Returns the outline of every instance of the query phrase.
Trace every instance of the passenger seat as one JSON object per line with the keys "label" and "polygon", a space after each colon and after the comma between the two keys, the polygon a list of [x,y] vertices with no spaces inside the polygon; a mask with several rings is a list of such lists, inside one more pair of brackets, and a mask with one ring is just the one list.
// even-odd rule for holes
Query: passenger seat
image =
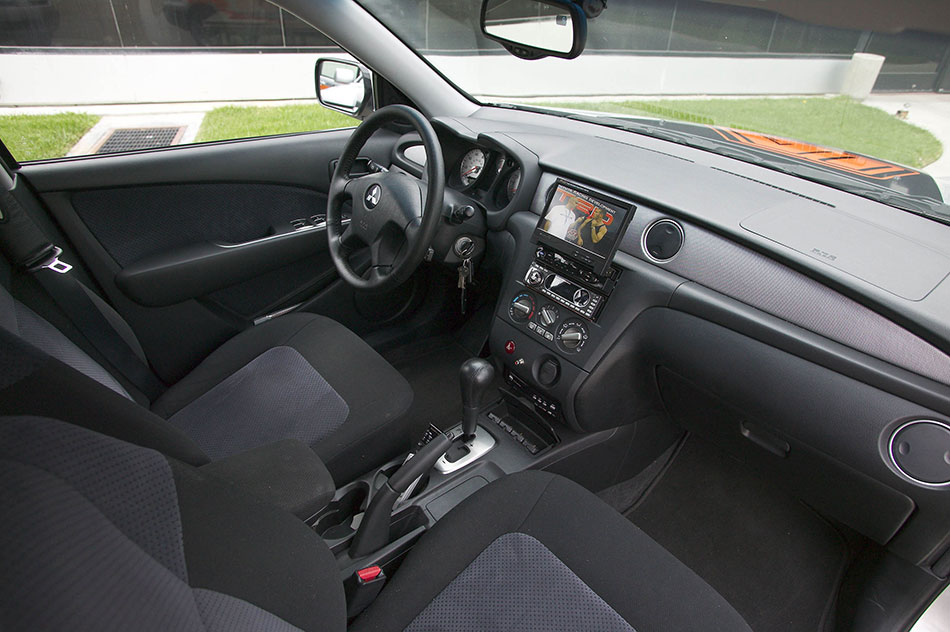
{"label": "passenger seat", "polygon": [[[49,383],[36,383],[34,393],[19,392],[15,405],[0,391],[0,411],[16,414],[46,412],[73,423],[88,416],[82,409],[104,405],[115,415],[122,415],[107,425],[127,425],[121,437],[139,444],[162,423],[164,436],[183,435],[174,441],[188,443],[197,463],[213,461],[282,439],[296,439],[307,443],[322,458],[336,481],[344,484],[402,452],[408,444],[406,412],[412,401],[411,387],[399,373],[353,332],[333,320],[311,313],[288,314],[242,332],[216,350],[185,377],[150,403],[137,393],[135,398],[113,375],[48,322],[19,301],[0,285],[0,329],[67,367],[46,369],[57,374],[60,390],[51,390]],[[125,399],[125,403],[105,402],[111,397]],[[143,408],[134,412],[131,405]]]}
{"label": "passenger seat", "polygon": [[[335,558],[319,536],[301,521],[160,453],[54,419],[16,416],[0,418],[0,515],[4,536],[0,542],[0,616],[4,630],[269,631],[341,631],[347,628],[345,597]],[[730,605],[706,583],[626,519],[576,484],[545,472],[525,472],[497,480],[466,499],[424,535],[372,605],[351,625],[353,630],[547,631],[650,632],[749,631],[748,626]],[[18,379],[7,352],[0,346],[0,377],[3,383]]]}

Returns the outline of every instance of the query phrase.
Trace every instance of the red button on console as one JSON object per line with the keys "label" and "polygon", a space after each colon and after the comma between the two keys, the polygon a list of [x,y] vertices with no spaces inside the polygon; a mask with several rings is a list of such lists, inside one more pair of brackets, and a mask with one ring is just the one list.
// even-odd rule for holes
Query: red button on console
{"label": "red button on console", "polygon": [[513,340],[508,340],[505,344],[504,348],[506,352],[506,353],[510,354],[514,353],[515,349],[515,344]]}

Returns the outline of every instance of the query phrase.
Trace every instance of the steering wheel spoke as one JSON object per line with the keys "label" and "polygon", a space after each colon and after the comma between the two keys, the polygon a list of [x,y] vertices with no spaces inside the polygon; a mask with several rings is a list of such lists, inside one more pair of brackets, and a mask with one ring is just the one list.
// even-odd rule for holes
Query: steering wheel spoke
{"label": "steering wheel spoke", "polygon": [[337,239],[342,256],[347,257],[355,251],[367,245],[364,242],[352,227],[347,225],[340,234]]}
{"label": "steering wheel spoke", "polygon": [[[440,223],[444,194],[445,171],[441,148],[432,126],[421,113],[404,105],[393,105],[380,109],[365,120],[352,134],[341,156],[330,184],[327,205],[327,231],[330,255],[341,277],[354,287],[364,290],[385,291],[408,278],[422,261]],[[420,135],[427,154],[426,177],[422,180],[400,172],[380,172],[354,178],[348,177],[349,170],[363,146],[376,130],[394,121],[409,122]],[[373,266],[368,276],[357,275],[347,260],[348,254],[361,245],[369,245]],[[348,200],[352,200],[352,217],[348,227],[342,225],[342,205]]]}
{"label": "steering wheel spoke", "polygon": [[333,175],[329,188],[328,198],[336,198],[349,199],[351,196],[350,188],[355,179],[349,177],[347,174]]}

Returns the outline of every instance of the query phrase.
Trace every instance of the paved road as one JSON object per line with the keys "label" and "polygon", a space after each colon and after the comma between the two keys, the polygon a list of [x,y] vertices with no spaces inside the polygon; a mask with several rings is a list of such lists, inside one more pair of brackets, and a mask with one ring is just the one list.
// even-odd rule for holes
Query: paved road
{"label": "paved road", "polygon": [[940,159],[922,170],[935,178],[943,191],[945,200],[950,200],[950,94],[920,93],[880,93],[871,95],[864,103],[894,114],[900,109],[908,110],[907,121],[928,130],[938,138],[943,146],[944,152]]}

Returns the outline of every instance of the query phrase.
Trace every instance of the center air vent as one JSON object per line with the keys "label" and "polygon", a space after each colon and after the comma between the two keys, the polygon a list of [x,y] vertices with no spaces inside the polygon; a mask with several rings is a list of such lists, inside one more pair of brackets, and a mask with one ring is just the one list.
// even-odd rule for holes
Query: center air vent
{"label": "center air vent", "polygon": [[648,257],[658,262],[665,262],[670,260],[679,252],[684,240],[684,231],[680,224],[670,219],[662,219],[649,226],[644,234],[642,245],[644,251]]}

